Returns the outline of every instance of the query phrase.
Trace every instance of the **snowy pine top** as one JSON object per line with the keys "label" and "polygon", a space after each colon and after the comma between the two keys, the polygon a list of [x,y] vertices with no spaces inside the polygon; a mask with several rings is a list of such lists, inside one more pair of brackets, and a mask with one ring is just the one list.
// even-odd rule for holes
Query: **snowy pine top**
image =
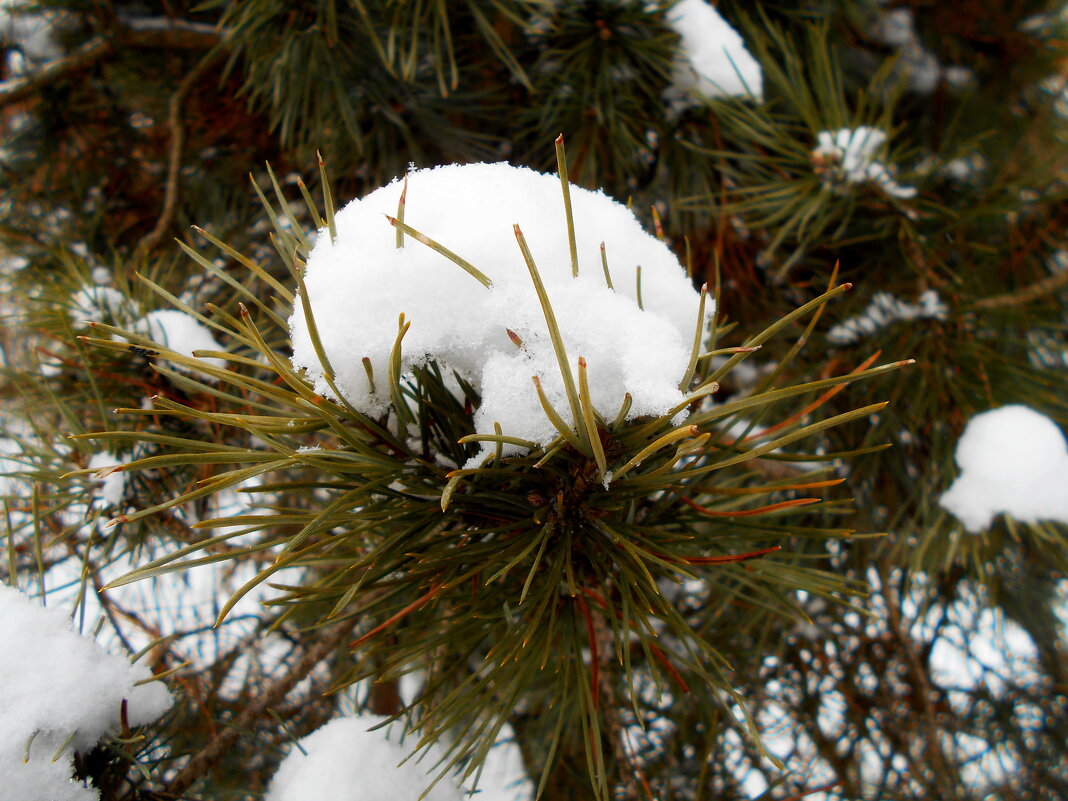
{"label": "snowy pine top", "polygon": [[[683,398],[678,386],[688,364],[700,298],[669,247],[644,231],[632,211],[601,193],[571,186],[580,276],[573,278],[561,185],[558,177],[500,163],[448,166],[412,172],[408,178],[405,223],[467,260],[493,282],[490,289],[429,247],[406,235],[403,248],[396,248],[396,230],[386,218],[397,214],[402,185],[398,180],[346,206],[336,216],[337,241],[322,231],[307,263],[305,278],[310,307],[338,388],[357,409],[377,416],[388,409],[387,366],[398,332],[399,314],[412,324],[403,342],[403,369],[435,359],[447,374],[454,369],[483,395],[474,421],[477,432],[492,434],[497,421],[506,435],[545,444],[558,435],[539,404],[531,376],[538,376],[549,399],[567,422],[572,422],[563,383],[541,307],[512,226],[521,226],[555,312],[573,371],[579,356],[587,359],[592,402],[603,418],[614,419],[627,391],[634,397],[630,417],[663,414]],[[294,367],[304,368],[320,393],[331,395],[312,343],[301,302],[297,301],[291,321]],[[599,249],[604,241],[614,290],[607,287]],[[362,362],[366,356],[372,364],[378,393],[371,391]],[[640,264],[643,311],[636,301],[636,269]],[[523,341],[519,349],[508,336],[509,328]],[[706,321],[715,304],[707,303]]]}
{"label": "snowy pine top", "polygon": [[1010,405],[976,415],[969,421],[957,446],[955,458],[962,472],[940,500],[940,504],[958,518],[970,532],[977,533],[988,527],[996,515],[1003,512],[1024,523],[1051,520],[1068,524],[1068,445],[1059,427],[1047,417],[1024,405]]}

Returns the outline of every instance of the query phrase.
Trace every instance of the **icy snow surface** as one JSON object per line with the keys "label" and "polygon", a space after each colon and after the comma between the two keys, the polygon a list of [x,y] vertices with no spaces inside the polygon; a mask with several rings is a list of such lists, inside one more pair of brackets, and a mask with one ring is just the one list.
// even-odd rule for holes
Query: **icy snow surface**
{"label": "icy snow surface", "polygon": [[[402,187],[398,180],[345,207],[336,216],[337,241],[322,232],[306,266],[306,282],[312,313],[340,391],[359,410],[379,416],[390,404],[386,386],[390,353],[398,334],[398,314],[412,323],[403,343],[402,371],[435,358],[447,374],[453,368],[481,392],[482,403],[473,420],[478,433],[493,433],[495,420],[507,435],[545,444],[557,436],[540,405],[531,377],[538,375],[549,399],[566,421],[571,421],[570,409],[542,311],[512,226],[520,224],[555,311],[573,373],[579,356],[587,359],[591,396],[597,412],[611,420],[629,391],[634,398],[629,417],[663,414],[683,398],[677,386],[688,364],[700,298],[669,248],[644,231],[631,211],[599,192],[571,187],[580,270],[579,278],[572,277],[562,191],[558,177],[500,163],[449,166],[410,173],[404,222],[469,261],[494,282],[490,290],[449,260],[407,235],[401,250],[386,215],[396,215]],[[305,368],[319,393],[331,395],[313,347],[301,303],[297,301],[291,321],[295,368]],[[615,290],[607,288],[599,252],[603,240]],[[361,358],[371,360],[378,393],[371,393]],[[636,267],[641,265],[643,312],[636,303]],[[509,328],[525,343],[520,350],[508,337]],[[714,304],[706,304],[706,322]]]}
{"label": "icy snow surface", "polygon": [[842,128],[835,131],[820,131],[817,136],[817,146],[810,154],[828,189],[842,190],[844,184],[874,183],[888,195],[898,198],[910,198],[916,195],[916,188],[897,184],[887,167],[874,157],[888,139],[884,131],[866,126],[854,128]]}
{"label": "icy snow surface", "polygon": [[69,619],[59,610],[47,609],[10,586],[0,585],[0,772],[3,797],[25,801],[90,801],[99,797],[97,791],[72,781],[72,751],[87,752],[105,732],[118,732],[122,699],[127,699],[129,724],[140,725],[156,719],[171,706],[171,696],[160,681],[134,686],[136,682],[152,677],[146,666],[130,664],[125,657],[110,654],[72,629]]}
{"label": "icy snow surface", "polygon": [[674,96],[696,94],[711,98],[729,96],[751,96],[758,100],[763,98],[763,76],[761,67],[748,51],[742,38],[719,13],[714,7],[704,0],[681,0],[668,12],[667,23],[679,34],[681,51],[676,61],[671,100],[687,106],[689,102]]}
{"label": "icy snow surface", "polygon": [[[442,753],[431,750],[419,761],[418,754],[399,766],[413,750],[415,739],[401,745],[394,726],[389,739],[384,729],[367,731],[371,727],[385,722],[386,718],[369,715],[335,719],[299,742],[302,750],[294,748],[282,763],[274,776],[265,801],[397,801],[403,799],[418,799],[437,773],[434,766]],[[464,793],[446,776],[425,797],[424,801],[461,801]]]}
{"label": "icy snow surface", "polygon": [[1068,445],[1063,434],[1055,423],[1047,417],[1023,405],[1010,405],[976,415],[969,421],[957,446],[955,459],[962,472],[940,500],[940,504],[961,521],[969,532],[978,533],[988,526],[997,514],[1004,512],[1023,523],[1050,520],[1068,523]]}

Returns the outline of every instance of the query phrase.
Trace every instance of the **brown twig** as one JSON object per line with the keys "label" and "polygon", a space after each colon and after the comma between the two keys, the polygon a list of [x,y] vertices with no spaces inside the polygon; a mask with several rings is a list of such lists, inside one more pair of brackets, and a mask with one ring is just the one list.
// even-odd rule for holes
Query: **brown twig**
{"label": "brown twig", "polygon": [[647,796],[651,797],[644,775],[627,749],[623,724],[615,696],[615,688],[612,678],[612,662],[615,651],[613,631],[597,607],[588,608],[590,613],[589,622],[592,635],[590,656],[598,660],[597,676],[599,701],[598,705],[608,724],[608,737],[619,769],[619,777],[625,789],[625,796],[628,801],[639,801],[642,788],[646,789]]}
{"label": "brown twig", "polygon": [[67,76],[87,68],[124,48],[130,48],[203,50],[212,48],[224,41],[228,32],[204,24],[157,18],[124,19],[111,35],[94,37],[62,57],[47,62],[30,74],[0,82],[0,107],[27,99],[40,89]]}
{"label": "brown twig", "polygon": [[206,55],[186,76],[170,98],[168,114],[168,127],[170,131],[170,142],[163,208],[154,228],[141,242],[139,246],[140,253],[146,253],[159,245],[172,226],[177,212],[181,176],[182,158],[185,141],[185,131],[182,118],[182,109],[188,94],[207,69],[213,65],[222,54],[223,50],[213,50]]}
{"label": "brown twig", "polygon": [[199,751],[163,789],[159,794],[167,797],[180,798],[184,792],[232,748],[240,736],[277,704],[303,679],[336,649],[343,639],[352,634],[352,623],[346,620],[326,631],[290,669],[287,673],[266,688],[264,692],[244,709],[230,725],[220,731],[204,748]]}
{"label": "brown twig", "polygon": [[[948,801],[957,797],[956,788],[948,778],[955,774],[943,749],[933,696],[933,691],[926,668],[921,660],[900,609],[898,596],[891,587],[887,571],[880,565],[877,569],[883,598],[887,608],[887,623],[891,633],[904,656],[914,684],[914,691],[920,703],[921,712],[926,731],[927,759],[934,775],[934,785],[939,797]],[[923,781],[923,776],[916,775],[917,780]]]}
{"label": "brown twig", "polygon": [[54,59],[27,75],[0,82],[0,106],[18,102],[29,97],[42,88],[66,76],[86,68],[108,56],[114,50],[113,41],[101,37],[95,37],[61,58]]}
{"label": "brown twig", "polygon": [[974,310],[1008,308],[1023,305],[1051,294],[1068,285],[1068,269],[1058,272],[1018,290],[981,299],[971,304],[970,309]]}

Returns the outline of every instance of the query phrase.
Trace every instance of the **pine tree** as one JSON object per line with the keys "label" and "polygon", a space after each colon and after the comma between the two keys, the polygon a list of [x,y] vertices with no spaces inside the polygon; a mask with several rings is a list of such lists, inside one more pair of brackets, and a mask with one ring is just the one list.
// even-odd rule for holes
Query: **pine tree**
{"label": "pine tree", "polygon": [[[4,581],[70,614],[79,629],[147,664],[175,695],[173,709],[154,723],[117,732],[75,758],[75,771],[106,799],[263,798],[282,758],[327,721],[359,712],[397,718],[407,751],[432,745],[426,782],[473,784],[495,741],[513,739],[529,784],[506,798],[597,799],[1056,799],[1068,796],[1068,677],[1063,623],[1068,521],[1011,504],[976,527],[943,498],[966,466],[955,448],[976,414],[1021,404],[1068,426],[1065,14],[1055,3],[792,0],[716,5],[745,46],[711,37],[703,0],[395,0],[92,2],[29,0],[1,5],[3,340]],[[556,175],[560,243],[582,241],[569,212],[593,188],[625,205],[676,254],[692,282],[693,328],[677,406],[631,416],[629,395],[607,411],[594,404],[596,364],[563,347],[561,286],[518,230],[512,250],[541,312],[537,337],[506,331],[518,354],[550,353],[553,366],[525,389],[553,427],[539,442],[477,417],[490,393],[462,371],[407,350],[421,321],[402,317],[381,358],[336,351],[316,311],[312,250],[344,238],[341,206],[403,176],[386,230],[400,248],[441,261],[459,293],[480,290],[490,266],[465,258],[463,231],[424,231],[416,188],[424,167],[503,161]],[[602,276],[618,297],[642,306],[642,273],[606,235]],[[1051,481],[1068,486],[1068,456],[1052,434]],[[371,399],[362,405],[342,377],[351,374]],[[701,83],[711,58],[728,65]]]}

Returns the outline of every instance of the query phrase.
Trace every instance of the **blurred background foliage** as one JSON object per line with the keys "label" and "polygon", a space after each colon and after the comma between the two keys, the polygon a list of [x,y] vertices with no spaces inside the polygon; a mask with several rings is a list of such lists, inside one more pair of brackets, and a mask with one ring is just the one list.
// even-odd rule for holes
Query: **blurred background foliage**
{"label": "blurred background foliage", "polygon": [[[720,287],[721,346],[737,345],[826,289],[833,273],[854,286],[807,330],[803,319],[722,378],[721,400],[855,370],[878,350],[883,361],[913,358],[917,364],[823,400],[820,415],[891,401],[869,419],[825,431],[807,453],[760,460],[750,470],[759,480],[790,479],[814,460],[845,478],[852,504],[831,503],[789,516],[781,541],[797,554],[828,554],[821,564],[845,581],[867,582],[871,594],[844,605],[801,591],[794,616],[770,615],[705,588],[679,599],[680,608],[730,662],[732,687],[750,702],[754,724],[785,771],[763,757],[716,687],[692,681],[619,711],[632,757],[658,799],[954,799],[1058,799],[1068,796],[1068,677],[1064,636],[1068,539],[1064,525],[1001,520],[972,535],[937,504],[957,473],[952,450],[969,417],[997,406],[1022,402],[1068,426],[1066,308],[1068,285],[1065,13],[1055,1],[812,0],[718,3],[764,69],[763,99],[727,97],[671,102],[679,37],[669,23],[672,3],[616,0],[210,0],[41,0],[20,5],[46,25],[52,48],[33,50],[7,19],[0,99],[0,243],[4,336],[3,408],[7,582],[63,593],[86,628],[136,651],[147,641],[156,672],[172,670],[182,703],[134,749],[109,742],[83,760],[108,799],[182,797],[182,766],[227,728],[240,734],[196,778],[194,798],[257,798],[286,745],[349,705],[396,712],[399,683],[377,683],[369,694],[322,695],[324,688],[379,658],[333,647],[340,636],[253,606],[211,632],[220,605],[267,560],[220,542],[212,552],[229,568],[196,593],[199,616],[161,602],[149,585],[137,610],[98,590],[119,573],[191,543],[193,522],[256,507],[256,489],[198,502],[114,529],[85,469],[104,441],[66,437],[128,426],[112,412],[160,395],[212,413],[225,399],[137,354],[94,348],[79,340],[85,318],[123,327],[174,297],[201,314],[210,307],[232,316],[248,291],[285,316],[269,281],[255,280],[234,253],[207,247],[198,226],[290,284],[247,176],[268,192],[267,161],[289,197],[357,197],[417,166],[497,160],[553,171],[552,139],[564,132],[571,180],[628,203],[692,265],[696,280]],[[897,197],[878,181],[830,187],[813,155],[820,132],[863,126],[889,134],[881,158],[916,195]],[[192,465],[169,465],[128,479],[120,506],[142,508],[182,493],[211,475]],[[204,421],[162,415],[149,426],[154,435],[244,445],[239,434]],[[562,755],[546,798],[589,798],[580,747]],[[532,769],[539,768],[547,733],[536,703],[510,720]],[[882,292],[910,305],[935,292],[941,313],[904,319],[872,314]],[[317,498],[296,485],[280,490],[287,508],[310,510]],[[310,231],[320,222],[295,202],[283,225]],[[159,453],[149,444],[115,441],[111,452],[138,459]],[[808,542],[809,529],[856,532],[827,545]],[[765,424],[797,411],[784,402],[767,408]],[[175,240],[213,260],[214,273],[181,251]],[[329,163],[330,186],[323,186],[316,151]],[[272,346],[285,353],[285,330],[273,329]]]}

